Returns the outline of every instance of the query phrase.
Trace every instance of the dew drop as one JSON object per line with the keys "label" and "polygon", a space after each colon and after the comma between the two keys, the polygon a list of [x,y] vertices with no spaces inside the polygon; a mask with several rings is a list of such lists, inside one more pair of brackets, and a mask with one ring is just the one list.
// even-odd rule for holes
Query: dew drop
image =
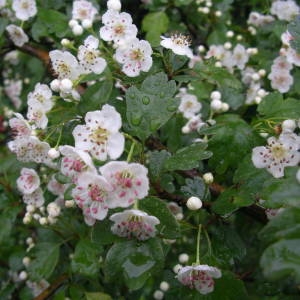
{"label": "dew drop", "polygon": [[142,99],[142,101],[144,105],[148,105],[150,102],[150,98],[148,96],[144,96]]}
{"label": "dew drop", "polygon": [[169,112],[173,112],[177,110],[177,106],[173,105],[169,105],[167,108],[167,109]]}
{"label": "dew drop", "polygon": [[135,97],[135,94],[133,93],[128,96],[132,99],[136,98]]}
{"label": "dew drop", "polygon": [[142,120],[142,115],[138,114],[132,114],[131,119],[131,121],[132,125],[136,126],[140,124]]}
{"label": "dew drop", "polygon": [[158,129],[160,125],[160,122],[157,120],[152,120],[150,123],[150,127],[151,131],[154,131]]}
{"label": "dew drop", "polygon": [[165,93],[164,92],[160,92],[160,96],[161,98],[165,97]]}

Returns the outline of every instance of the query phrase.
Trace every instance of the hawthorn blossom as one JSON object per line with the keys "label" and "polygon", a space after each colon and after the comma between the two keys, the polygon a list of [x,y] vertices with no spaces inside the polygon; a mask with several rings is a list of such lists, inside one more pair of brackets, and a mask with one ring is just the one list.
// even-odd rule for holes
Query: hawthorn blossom
{"label": "hawthorn blossom", "polygon": [[6,6],[6,0],[0,0],[0,9]]}
{"label": "hawthorn blossom", "polygon": [[93,21],[97,13],[97,9],[95,8],[91,2],[83,0],[77,0],[73,2],[72,15],[72,19],[77,20],[83,21],[85,20],[89,20]]}
{"label": "hawthorn blossom", "polygon": [[14,136],[17,137],[23,137],[30,136],[32,131],[31,127],[28,122],[29,121],[25,120],[23,116],[19,113],[14,113],[15,117],[10,119],[9,121],[9,125]]}
{"label": "hawthorn blossom", "polygon": [[211,45],[209,48],[209,49],[206,54],[205,59],[208,59],[212,57],[216,58],[218,60],[222,60],[225,54],[226,50],[223,45]]}
{"label": "hawthorn blossom", "polygon": [[286,55],[287,62],[288,62],[294,65],[299,67],[300,65],[300,54],[294,49],[290,47],[286,50],[285,57]]}
{"label": "hawthorn blossom", "polygon": [[280,56],[275,59],[274,60],[271,67],[271,73],[290,72],[288,71],[292,70],[293,66],[291,62],[289,62],[285,56]]}
{"label": "hawthorn blossom", "polygon": [[22,103],[22,101],[20,97],[22,90],[22,85],[23,87],[22,80],[5,80],[4,84],[4,91],[7,96],[11,101],[17,110],[18,109],[19,109]]}
{"label": "hawthorn blossom", "polygon": [[70,79],[71,80],[75,80],[80,76],[81,72],[81,70],[79,64],[77,60],[71,53],[67,51],[54,50],[49,52],[50,59],[54,70],[60,80],[66,78]]}
{"label": "hawthorn blossom", "polygon": [[121,117],[114,107],[107,104],[105,104],[100,111],[88,112],[85,117],[86,125],[77,125],[74,129],[72,134],[73,134],[75,141],[75,147],[82,150],[87,151],[95,158],[104,161],[109,157],[112,159],[116,159],[120,157],[124,149],[124,136],[118,131],[121,127]]}
{"label": "hawthorn blossom", "polygon": [[281,34],[281,39],[282,43],[286,46],[290,46],[290,41],[294,39],[294,38],[290,33],[288,30],[286,31]]}
{"label": "hawthorn blossom", "polygon": [[23,21],[27,21],[30,18],[36,15],[37,11],[36,2],[35,0],[13,0],[12,3],[12,8],[15,12],[16,18],[17,18]]}
{"label": "hawthorn blossom", "polygon": [[34,123],[36,128],[44,129],[46,128],[48,123],[48,119],[46,115],[46,113],[43,106],[40,104],[37,103],[33,106],[29,106],[28,109],[27,116],[28,120]]}
{"label": "hawthorn blossom", "polygon": [[240,44],[237,44],[233,50],[232,58],[234,62],[234,66],[235,65],[241,70],[245,68],[245,64],[247,63],[249,59],[249,55],[246,50],[244,46]]}
{"label": "hawthorn blossom", "polygon": [[264,15],[257,12],[251,12],[248,18],[247,23],[247,24],[257,26],[255,27],[259,27],[270,23],[274,21],[275,20],[274,17],[273,17],[269,15]]}
{"label": "hawthorn blossom", "polygon": [[120,13],[115,10],[108,10],[102,17],[102,23],[105,25],[100,28],[100,36],[103,40],[108,41],[113,41],[117,45],[124,44],[128,41],[136,37],[137,33],[137,28],[132,22],[132,18],[129,14],[124,12]]}
{"label": "hawthorn blossom", "polygon": [[182,132],[185,133],[190,133],[190,132],[199,130],[202,127],[206,125],[206,123],[201,119],[202,115],[201,114],[197,114],[193,116],[188,120],[188,121],[182,128]]}
{"label": "hawthorn blossom", "polygon": [[190,58],[191,59],[193,58],[193,54],[191,49],[189,47],[191,43],[188,37],[182,34],[175,34],[168,38],[161,36],[162,40],[159,44],[165,48],[170,49],[176,54],[179,55],[184,55]]}
{"label": "hawthorn blossom", "polygon": [[83,150],[77,149],[71,146],[67,145],[63,146],[59,146],[59,150],[63,157],[61,161],[60,169],[62,174],[71,178],[73,182],[76,182],[78,177],[80,173],[88,171],[91,172],[96,173],[96,169],[95,168],[92,160],[89,154]]}
{"label": "hawthorn blossom", "polygon": [[285,93],[289,91],[294,82],[294,79],[292,75],[287,71],[281,71],[276,72],[272,72],[268,75],[268,79],[272,80],[271,81],[271,86],[272,88],[277,90],[281,93]]}
{"label": "hawthorn blossom", "polygon": [[63,184],[57,181],[54,174],[53,174],[47,185],[47,189],[54,195],[59,196],[63,196],[66,190],[69,185],[67,184]]}
{"label": "hawthorn blossom", "polygon": [[181,112],[185,118],[189,119],[190,118],[191,118],[200,111],[202,106],[195,95],[187,93],[186,91],[182,92],[182,91],[176,96],[181,98],[180,104],[178,108],[179,112]]}
{"label": "hawthorn blossom", "polygon": [[97,49],[99,45],[99,40],[91,35],[85,39],[84,44],[84,45],[79,46],[77,57],[78,57],[79,63],[81,65],[83,74],[88,74],[92,72],[96,74],[100,74],[103,72],[107,65],[106,60],[100,57],[99,58],[100,53],[101,52]]}
{"label": "hawthorn blossom", "polygon": [[21,175],[17,180],[17,186],[19,190],[22,194],[31,194],[40,187],[40,179],[38,175],[34,169],[24,168],[23,167],[21,171]]}
{"label": "hawthorn blossom", "polygon": [[218,268],[206,265],[199,265],[195,266],[186,266],[180,269],[177,275],[178,280],[184,285],[192,289],[196,289],[201,294],[205,295],[212,292],[214,289],[214,285],[215,283],[213,278],[219,278],[222,276],[221,272]]}
{"label": "hawthorn blossom", "polygon": [[136,37],[129,42],[126,46],[120,47],[116,50],[115,58],[119,63],[123,64],[122,70],[126,75],[130,77],[134,77],[139,75],[141,71],[148,72],[152,65],[152,58],[151,56],[153,52],[149,42],[142,40],[138,40]]}
{"label": "hawthorn blossom", "polygon": [[156,235],[156,230],[155,226],[161,222],[155,216],[150,216],[146,213],[142,211],[134,209],[130,210],[126,210],[122,212],[113,214],[109,219],[114,222],[115,222],[111,229],[113,233],[121,237],[127,237],[128,239],[135,238],[139,240],[146,240]]}
{"label": "hawthorn blossom", "polygon": [[112,189],[111,185],[108,183],[104,177],[96,174],[88,172],[85,172],[79,175],[78,180],[76,187],[72,191],[72,195],[74,199],[77,204],[82,210],[85,218],[85,222],[89,225],[93,225],[96,220],[102,220],[106,217],[109,207],[110,207],[108,202],[109,198],[109,194]]}
{"label": "hawthorn blossom", "polygon": [[36,207],[41,207],[44,203],[45,199],[44,198],[43,192],[41,188],[37,188],[33,193],[29,194],[24,194],[23,197],[23,202],[28,205],[32,205]]}
{"label": "hawthorn blossom", "polygon": [[110,195],[110,208],[121,207],[127,207],[134,203],[135,199],[141,199],[147,196],[149,188],[149,180],[147,176],[148,170],[142,165],[138,163],[129,163],[121,161],[111,161],[106,164],[99,169],[101,173],[108,182],[112,185],[113,189]]}
{"label": "hawthorn blossom", "polygon": [[22,28],[16,25],[12,24],[11,24],[7,26],[6,25],[6,30],[8,33],[9,37],[16,46],[21,47],[26,43],[30,40],[29,39],[27,35],[23,30]]}
{"label": "hawthorn blossom", "polygon": [[28,105],[33,107],[37,105],[41,106],[45,112],[47,112],[51,110],[54,104],[52,98],[52,92],[50,88],[45,84],[43,84],[37,83],[35,86],[34,91],[29,93],[27,97],[28,101],[27,100]]}
{"label": "hawthorn blossom", "polygon": [[255,147],[252,152],[252,162],[256,168],[266,168],[268,172],[272,174],[275,178],[279,178],[284,176],[284,168],[287,166],[296,166],[300,161],[300,138],[296,135],[292,133],[289,134],[285,133],[280,135],[278,139],[274,137],[271,137],[267,139],[268,145],[264,146]]}
{"label": "hawthorn blossom", "polygon": [[283,0],[278,0],[273,2],[270,10],[271,14],[276,15],[280,21],[281,20],[292,21],[294,17],[298,14],[299,14],[299,7],[293,0],[281,1]]}

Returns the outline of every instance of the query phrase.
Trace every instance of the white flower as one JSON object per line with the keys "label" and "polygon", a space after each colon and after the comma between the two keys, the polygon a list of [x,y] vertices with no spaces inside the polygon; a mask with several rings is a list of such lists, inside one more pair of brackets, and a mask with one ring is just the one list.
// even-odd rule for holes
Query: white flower
{"label": "white flower", "polygon": [[54,218],[59,216],[61,211],[60,205],[59,207],[55,202],[52,202],[47,205],[47,211],[50,217]]}
{"label": "white flower", "polygon": [[119,47],[116,51],[115,58],[119,63],[123,64],[122,70],[126,75],[130,77],[134,77],[139,75],[141,71],[148,72],[152,65],[152,58],[151,56],[153,51],[148,41],[135,39],[130,40],[127,45],[123,47]]}
{"label": "white flower", "polygon": [[223,45],[211,45],[209,48],[208,52],[206,54],[205,58],[208,59],[212,57],[216,58],[218,60],[222,60],[226,52],[227,52]]}
{"label": "white flower", "polygon": [[29,194],[25,194],[23,195],[23,199],[24,203],[28,205],[32,205],[36,207],[40,207],[44,204],[45,198],[44,200],[43,192],[41,188],[37,188],[33,193]]}
{"label": "white flower", "polygon": [[104,26],[100,28],[100,36],[103,40],[108,41],[113,41],[116,45],[122,44],[131,39],[136,37],[137,33],[137,27],[132,23],[132,19],[129,14],[124,12],[120,13],[114,10],[108,10],[102,17],[102,22]]}
{"label": "white flower", "polygon": [[272,65],[271,67],[271,71],[272,73],[279,72],[279,73],[283,71],[283,72],[287,72],[291,70],[292,70],[293,66],[291,62],[289,62],[285,56],[279,56],[274,60]]}
{"label": "white flower", "polygon": [[292,64],[299,67],[300,65],[300,54],[296,52],[296,50],[290,47],[286,50],[286,53],[285,53],[287,61]]}
{"label": "white flower", "polygon": [[54,104],[52,98],[52,92],[50,88],[45,84],[43,84],[37,83],[33,92],[30,92],[27,97],[28,101],[27,102],[29,106],[42,105],[43,108],[45,112],[47,112],[51,110]]}
{"label": "white flower", "polygon": [[5,27],[8,33],[10,38],[15,45],[19,47],[21,47],[26,43],[30,40],[29,39],[28,37],[21,27],[17,26],[13,24],[11,24]]}
{"label": "white flower", "polygon": [[170,49],[176,54],[180,55],[184,55],[190,58],[191,59],[193,58],[193,54],[191,49],[189,48],[190,44],[190,41],[188,37],[184,35],[180,34],[175,34],[168,38],[161,36],[162,40],[159,44],[165,48]]}
{"label": "white flower", "polygon": [[113,233],[119,236],[124,237],[131,238],[135,238],[139,240],[146,240],[150,238],[155,236],[156,232],[155,226],[161,222],[154,216],[150,216],[146,213],[142,211],[133,209],[131,210],[126,210],[122,212],[113,214],[110,218],[111,221],[115,222],[111,229]]}
{"label": "white flower", "polygon": [[22,91],[22,80],[7,80],[9,81],[5,81],[4,91],[5,93],[12,102],[14,106],[18,109],[20,108],[22,101],[20,97],[19,97]]}
{"label": "white flower", "polygon": [[86,125],[78,125],[73,129],[73,134],[75,141],[75,147],[82,150],[90,152],[91,156],[103,161],[109,157],[112,159],[116,159],[121,156],[124,149],[124,136],[119,131],[122,124],[120,115],[113,106],[107,104],[102,107],[102,110],[98,111],[88,112],[85,117]]}
{"label": "white flower", "polygon": [[76,20],[80,20],[82,21],[87,19],[88,20],[94,20],[95,16],[97,13],[97,9],[93,6],[91,2],[83,0],[77,0],[73,2],[72,17],[72,19]]}
{"label": "white flower", "polygon": [[99,45],[99,40],[96,38],[90,35],[85,39],[84,44],[84,45],[79,46],[77,57],[82,68],[82,73],[87,74],[93,72],[96,74],[101,74],[104,70],[105,69],[107,64],[104,58],[99,57],[100,53],[101,52],[97,49]]}
{"label": "white flower", "polygon": [[6,6],[6,0],[0,0],[0,9]]}
{"label": "white flower", "polygon": [[292,21],[294,17],[298,14],[299,14],[299,8],[297,4],[294,1],[290,0],[285,1],[279,0],[272,2],[271,11],[270,9],[271,14],[275,15],[281,20]]}
{"label": "white flower", "polygon": [[61,161],[61,172],[62,174],[71,178],[73,182],[76,182],[79,174],[86,171],[97,173],[92,160],[90,156],[86,151],[80,150],[68,145],[64,145],[66,146],[61,146],[60,145],[59,150],[63,157]]}
{"label": "white flower", "polygon": [[149,181],[147,175],[148,171],[143,165],[136,163],[130,163],[119,161],[112,161],[99,168],[101,173],[106,179],[113,187],[113,190],[110,194],[110,204],[109,204],[111,208],[120,207],[127,207],[134,203],[135,199],[141,199],[147,196],[149,188]]}
{"label": "white flower", "polygon": [[184,285],[192,289],[196,288],[195,289],[200,292],[200,294],[206,295],[214,290],[214,282],[213,278],[218,278],[222,277],[221,272],[218,268],[205,265],[198,265],[196,266],[187,266],[180,269],[177,276],[178,280]]}
{"label": "white flower", "polygon": [[248,18],[247,22],[249,25],[253,25],[257,27],[259,27],[272,22],[274,21],[274,18],[272,16],[268,15],[264,15],[257,12],[251,12]]}
{"label": "white flower", "polygon": [[30,136],[32,131],[31,127],[21,114],[17,113],[14,113],[15,117],[10,119],[9,121],[9,125],[14,136],[19,137],[23,137]]}
{"label": "white flower", "polygon": [[288,71],[278,71],[276,72],[272,72],[268,75],[268,79],[272,80],[271,81],[271,86],[272,88],[277,90],[281,93],[285,93],[289,91],[290,87],[293,85],[294,81],[294,79]]}
{"label": "white flower", "polygon": [[35,16],[37,12],[36,3],[36,1],[34,0],[13,0],[12,3],[12,8],[15,12],[17,18],[23,21],[26,21],[31,17]]}
{"label": "white flower", "polygon": [[23,167],[21,171],[21,175],[17,180],[17,186],[19,190],[22,194],[30,194],[32,193],[39,188],[40,184],[40,179],[38,175],[34,169],[24,168]]}
{"label": "white flower", "polygon": [[34,122],[36,128],[44,129],[46,128],[48,123],[48,119],[46,115],[46,113],[43,106],[40,104],[37,103],[33,106],[29,106],[28,108],[27,117],[29,121]]}
{"label": "white flower", "polygon": [[55,177],[56,176],[52,175],[50,180],[49,181],[47,185],[47,189],[53,194],[59,196],[65,195],[64,194],[64,193],[69,185],[67,184],[63,184],[58,182]]}
{"label": "white flower", "polygon": [[102,220],[106,217],[108,210],[109,206],[108,202],[109,192],[111,191],[111,187],[104,177],[96,174],[88,172],[80,173],[76,187],[72,191],[72,195],[74,199],[77,204],[83,211],[86,223],[89,225],[93,225],[96,220]]}
{"label": "white flower", "polygon": [[300,145],[300,138],[296,135],[292,133],[285,133],[280,135],[278,139],[274,137],[268,138],[268,145],[264,146],[254,147],[252,154],[252,161],[256,168],[266,168],[268,172],[272,174],[275,178],[279,178],[284,176],[284,168],[287,166],[295,166],[299,163],[300,159],[300,152],[298,152]]}
{"label": "white flower", "polygon": [[262,88],[261,87],[260,83],[252,82],[247,90],[246,95],[246,101],[245,103],[250,105],[255,103],[255,99],[258,95],[258,91]]}
{"label": "white flower", "polygon": [[67,78],[71,80],[75,80],[76,79],[80,76],[81,72],[81,70],[77,60],[71,53],[67,51],[54,50],[49,52],[49,55],[51,60],[52,66],[58,77],[58,79],[62,79]]}
{"label": "white flower", "polygon": [[290,41],[294,39],[294,38],[290,33],[288,30],[284,32],[283,32],[281,36],[281,40],[284,45],[289,46],[290,46]]}
{"label": "white flower", "polygon": [[190,118],[183,128],[185,128],[187,131],[187,133],[191,133],[190,132],[199,130],[202,127],[206,125],[206,124],[201,118],[201,114],[198,114]]}
{"label": "white flower", "polygon": [[185,118],[189,119],[193,117],[200,111],[202,106],[200,102],[198,101],[196,96],[192,94],[184,93],[180,93],[176,96],[181,98],[181,101],[179,106],[178,109],[183,115]]}
{"label": "white flower", "polygon": [[234,49],[233,52],[232,58],[234,62],[234,63],[238,68],[238,69],[242,70],[245,68],[245,64],[247,63],[249,59],[249,55],[246,50],[245,47],[240,44],[237,44]]}

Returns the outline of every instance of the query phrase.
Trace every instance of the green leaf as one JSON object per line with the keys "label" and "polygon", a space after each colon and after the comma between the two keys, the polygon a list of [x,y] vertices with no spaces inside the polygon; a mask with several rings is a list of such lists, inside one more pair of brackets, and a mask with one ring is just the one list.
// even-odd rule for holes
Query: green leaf
{"label": "green leaf", "polygon": [[220,91],[222,95],[222,101],[228,103],[231,109],[236,110],[245,104],[245,97],[243,93],[232,88],[230,87],[224,86],[222,87],[221,87]]}
{"label": "green leaf", "polygon": [[285,279],[290,276],[295,278],[298,284],[300,281],[300,239],[294,239],[290,240],[282,240],[268,247],[264,252],[260,260],[260,264],[263,269],[264,276],[271,280],[276,280]]}
{"label": "green leaf", "polygon": [[138,243],[135,241],[127,241],[116,243],[110,248],[107,254],[104,267],[105,278],[109,281],[117,282],[116,280],[120,281],[120,274],[123,278],[128,288],[134,290],[141,288],[149,277],[150,278],[153,273],[157,273],[163,268],[164,256],[162,247],[158,239],[151,239],[143,243]]}
{"label": "green leaf", "polygon": [[96,292],[90,293],[92,292],[86,292],[85,294],[86,300],[112,300],[111,296],[105,293],[100,292]]}
{"label": "green leaf", "polygon": [[9,22],[8,19],[5,18],[1,18],[0,21],[0,35],[2,35],[5,30],[5,29]]}
{"label": "green leaf", "polygon": [[112,233],[110,229],[112,225],[112,222],[107,219],[104,220],[96,223],[92,228],[91,238],[94,243],[101,245],[106,245],[114,243],[114,242],[122,240],[121,238]]}
{"label": "green leaf", "polygon": [[46,37],[48,34],[48,27],[44,22],[39,19],[37,19],[34,23],[31,28],[31,32],[33,39],[37,42],[39,42],[41,37]]}
{"label": "green leaf", "polygon": [[300,16],[298,15],[293,21],[288,24],[288,30],[290,34],[291,34],[293,38],[290,42],[291,47],[295,49],[297,53],[300,53]]}
{"label": "green leaf", "polygon": [[198,167],[201,160],[211,157],[212,153],[204,150],[208,147],[206,143],[195,143],[191,145],[180,149],[172,156],[165,161],[164,168],[169,171],[178,170],[187,170]]}
{"label": "green leaf", "polygon": [[103,250],[102,247],[94,243],[87,239],[84,239],[79,241],[76,246],[73,259],[72,258],[71,267],[73,272],[76,273],[82,274],[88,276],[92,276],[90,277],[97,275],[99,271],[99,261],[100,255]]}
{"label": "green leaf", "polygon": [[152,46],[159,46],[160,40],[160,35],[168,30],[169,21],[168,17],[165,12],[161,11],[157,11],[159,12],[152,12],[147,14],[144,18],[142,22],[142,30],[146,32],[146,39],[150,42]]}
{"label": "green leaf", "polygon": [[216,170],[217,173],[222,174],[230,167],[232,168],[236,168],[246,155],[248,153],[258,144],[261,138],[256,134],[248,124],[237,115],[227,114],[216,118],[216,125],[202,131],[203,133],[214,135],[209,140],[209,145],[208,150],[212,151],[213,155],[209,162],[209,166]]}
{"label": "green leaf", "polygon": [[162,125],[166,123],[177,110],[179,102],[179,98],[174,98],[173,96],[176,90],[176,86],[175,81],[168,81],[166,73],[159,73],[148,77],[144,80],[140,89],[135,86],[129,88],[126,92],[126,96],[127,110],[126,114],[130,127],[131,134],[138,137],[142,140],[144,140],[152,133],[159,129]]}
{"label": "green leaf", "polygon": [[281,93],[275,92],[276,93],[271,93],[264,97],[258,106],[257,111],[266,118],[276,118],[281,121],[287,119],[295,119],[300,118],[300,101],[292,98],[284,99]]}
{"label": "green leaf", "polygon": [[286,209],[270,220],[266,226],[260,231],[259,235],[260,239],[261,239],[269,243],[277,240],[284,239],[289,239],[300,238],[300,208],[286,208]]}
{"label": "green leaf", "polygon": [[0,244],[4,244],[5,243],[5,239],[9,237],[13,228],[17,215],[21,210],[21,208],[19,207],[7,207],[6,209],[2,210],[0,218]]}
{"label": "green leaf", "polygon": [[148,166],[151,177],[155,178],[153,179],[155,180],[159,179],[160,175],[163,170],[163,167],[165,162],[171,155],[170,153],[165,150],[161,150],[163,151],[154,151],[150,152],[149,157],[149,164]]}
{"label": "green leaf", "polygon": [[193,179],[189,178],[188,177],[185,181],[185,185],[181,187],[181,191],[183,192],[186,197],[196,196],[200,198],[201,199],[203,199],[205,195],[205,188],[206,186],[203,181],[202,178],[198,177],[194,177]]}
{"label": "green leaf", "polygon": [[44,279],[48,279],[54,271],[58,261],[59,257],[59,251],[60,245],[56,243],[55,244],[46,242],[44,242],[36,245],[30,253],[35,257],[31,262],[28,268],[31,277],[34,281],[38,281]]}
{"label": "green leaf", "polygon": [[106,79],[102,81],[96,83],[88,87],[83,94],[78,106],[80,113],[84,114],[89,111],[91,111],[100,110],[101,106],[106,103],[107,103],[109,99],[112,92],[113,86],[113,81],[108,77],[106,77]]}
{"label": "green leaf", "polygon": [[147,197],[139,202],[139,207],[147,213],[156,217],[160,220],[160,224],[156,225],[157,230],[159,234],[163,236],[163,238],[170,239],[175,239],[180,237],[180,232],[179,225],[173,214],[169,210],[165,202],[155,197]]}

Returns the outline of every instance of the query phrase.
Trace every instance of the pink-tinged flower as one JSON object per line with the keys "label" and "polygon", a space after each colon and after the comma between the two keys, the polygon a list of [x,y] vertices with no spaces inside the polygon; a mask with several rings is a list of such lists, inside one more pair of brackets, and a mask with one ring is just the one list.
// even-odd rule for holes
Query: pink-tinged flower
{"label": "pink-tinged flower", "polygon": [[131,238],[135,238],[139,240],[146,240],[150,238],[155,236],[156,232],[155,226],[161,222],[155,216],[150,216],[146,213],[142,211],[133,209],[131,210],[126,210],[122,212],[113,214],[110,218],[111,221],[115,222],[111,229],[113,233],[119,236],[124,237]]}
{"label": "pink-tinged flower", "polygon": [[124,136],[118,131],[121,127],[121,117],[114,107],[107,104],[102,107],[102,110],[98,111],[88,112],[85,117],[86,125],[78,125],[73,129],[73,134],[75,141],[75,148],[87,151],[91,154],[91,156],[99,160],[104,161],[109,157],[112,159],[116,159],[120,157],[124,149]]}
{"label": "pink-tinged flower", "polygon": [[180,104],[178,108],[179,112],[181,112],[185,118],[189,119],[196,115],[201,109],[202,106],[195,95],[187,93],[186,90],[183,90],[176,96],[181,98]]}
{"label": "pink-tinged flower", "polygon": [[46,115],[46,113],[43,106],[40,104],[37,103],[33,106],[29,106],[28,109],[27,116],[28,120],[34,123],[33,127],[37,128],[44,129],[46,128],[48,123],[48,119]]}
{"label": "pink-tinged flower", "polygon": [[83,0],[77,0],[73,2],[72,17],[72,19],[84,21],[82,20],[89,20],[93,21],[97,13],[97,9],[95,8],[91,2]]}
{"label": "pink-tinged flower", "polygon": [[180,55],[184,55],[190,58],[191,59],[193,58],[193,54],[191,49],[189,48],[190,44],[190,41],[188,37],[184,35],[180,34],[175,34],[168,38],[161,36],[162,40],[159,44],[165,48],[170,49],[176,54]]}
{"label": "pink-tinged flower", "polygon": [[268,172],[272,174],[275,178],[279,178],[284,176],[284,168],[287,166],[296,166],[300,161],[300,152],[297,151],[300,149],[300,139],[296,134],[290,133],[292,134],[281,134],[277,140],[275,137],[270,137],[268,140],[268,145],[264,146],[254,147],[252,154],[252,161],[256,168],[266,168]]}
{"label": "pink-tinged flower", "polygon": [[112,186],[113,190],[110,194],[110,200],[109,204],[110,208],[121,207],[127,207],[134,203],[135,200],[143,198],[147,196],[149,188],[149,181],[147,175],[148,171],[143,165],[136,163],[130,163],[119,161],[112,161],[99,168],[101,173]]}
{"label": "pink-tinged flower", "polygon": [[98,56],[100,56],[100,51],[97,49],[99,45],[99,40],[96,38],[90,35],[85,39],[84,44],[84,45],[79,46],[77,57],[82,68],[82,73],[84,74],[88,74],[92,72],[96,74],[100,74],[103,72],[107,65],[106,60]]}
{"label": "pink-tinged flower", "polygon": [[80,150],[68,145],[64,145],[66,146],[61,146],[60,145],[59,150],[63,157],[61,161],[61,166],[60,166],[62,174],[71,178],[73,182],[76,182],[78,177],[80,173],[88,171],[93,173],[97,173],[92,160],[90,156],[86,151]]}
{"label": "pink-tinged flower", "polygon": [[93,225],[96,220],[103,220],[106,216],[109,208],[108,201],[109,192],[110,192],[112,188],[105,178],[101,176],[94,173],[87,172],[80,174],[76,187],[72,191],[72,195],[74,199],[77,204],[83,211],[86,223],[89,225]]}
{"label": "pink-tinged flower", "polygon": [[12,8],[15,12],[16,16],[19,20],[26,21],[31,17],[35,16],[37,12],[36,3],[36,1],[34,0],[13,0],[12,4]]}
{"label": "pink-tinged flower", "polygon": [[15,108],[19,109],[22,103],[22,101],[20,97],[21,91],[22,93],[22,89],[23,83],[22,85],[22,80],[7,80],[9,81],[5,81],[4,91],[8,98],[10,98],[11,101],[15,107]]}
{"label": "pink-tinged flower", "polygon": [[273,2],[270,10],[271,14],[276,15],[280,21],[281,20],[292,21],[294,17],[298,14],[299,14],[299,7],[293,0],[281,1],[283,0],[278,0]]}
{"label": "pink-tinged flower", "polygon": [[286,53],[285,53],[287,61],[292,64],[299,67],[300,65],[300,54],[294,49],[290,47],[286,50]]}
{"label": "pink-tinged flower", "polygon": [[271,73],[289,72],[293,67],[292,63],[289,62],[285,56],[278,56],[276,59],[275,58],[271,67]]}
{"label": "pink-tinged flower", "polygon": [[40,187],[40,179],[38,175],[34,169],[24,168],[23,167],[21,171],[21,175],[17,180],[17,186],[19,190],[22,194],[31,194]]}
{"label": "pink-tinged flower", "polygon": [[14,113],[15,117],[10,119],[9,122],[9,126],[10,126],[14,136],[19,137],[23,137],[30,136],[32,130],[29,124],[20,113]]}
{"label": "pink-tinged flower", "polygon": [[28,105],[33,107],[37,105],[38,105],[43,108],[44,111],[47,112],[51,110],[54,104],[52,98],[52,92],[50,88],[45,84],[43,84],[37,83],[33,92],[30,92],[27,97],[28,101],[27,100]]}
{"label": "pink-tinged flower", "polygon": [[69,185],[67,184],[63,184],[57,181],[54,175],[52,175],[50,180],[49,181],[47,185],[47,189],[54,195],[59,196],[63,196],[65,192]]}
{"label": "pink-tinged flower", "polygon": [[44,200],[43,192],[41,188],[37,188],[33,193],[29,194],[24,194],[23,197],[23,202],[28,205],[32,205],[36,207],[40,207],[44,204],[45,198]]}
{"label": "pink-tinged flower", "polygon": [[290,71],[285,71],[281,70],[283,71],[279,71],[273,72],[273,71],[268,75],[268,79],[272,80],[271,81],[271,87],[276,90],[277,90],[281,93],[285,93],[289,91],[294,82],[294,78],[293,77],[289,72]]}
{"label": "pink-tinged flower", "polygon": [[16,46],[21,47],[26,43],[30,40],[29,39],[28,37],[21,27],[17,26],[13,24],[11,24],[6,27],[6,31],[7,30],[9,36],[12,41]]}
{"label": "pink-tinged flower", "polygon": [[178,280],[184,285],[190,287],[188,288],[195,289],[204,295],[209,293],[213,291],[215,282],[213,278],[218,278],[222,277],[221,272],[218,268],[205,265],[198,265],[196,266],[187,266],[180,269],[177,276]]}
{"label": "pink-tinged flower", "polygon": [[102,17],[102,22],[104,26],[100,28],[100,36],[103,40],[108,41],[113,41],[116,45],[122,44],[126,44],[127,41],[132,39],[136,37],[137,33],[137,27],[132,23],[132,19],[129,14],[124,12],[120,13],[114,10],[108,10]]}
{"label": "pink-tinged flower", "polygon": [[234,65],[235,65],[241,70],[245,68],[245,64],[247,63],[249,59],[249,55],[246,50],[244,46],[240,44],[237,44],[233,50],[232,57],[233,62],[234,60]]}
{"label": "pink-tinged flower", "polygon": [[59,79],[62,79],[67,78],[71,80],[75,80],[79,77],[81,73],[81,69],[77,60],[75,56],[73,56],[70,52],[66,51],[54,50],[49,52],[49,55],[51,60],[52,66]]}
{"label": "pink-tinged flower", "polygon": [[134,77],[139,75],[141,71],[148,72],[152,65],[152,58],[151,56],[153,51],[148,41],[143,40],[139,40],[135,38],[122,47],[119,47],[116,51],[115,58],[118,62],[122,64],[122,70],[126,75],[130,77]]}

